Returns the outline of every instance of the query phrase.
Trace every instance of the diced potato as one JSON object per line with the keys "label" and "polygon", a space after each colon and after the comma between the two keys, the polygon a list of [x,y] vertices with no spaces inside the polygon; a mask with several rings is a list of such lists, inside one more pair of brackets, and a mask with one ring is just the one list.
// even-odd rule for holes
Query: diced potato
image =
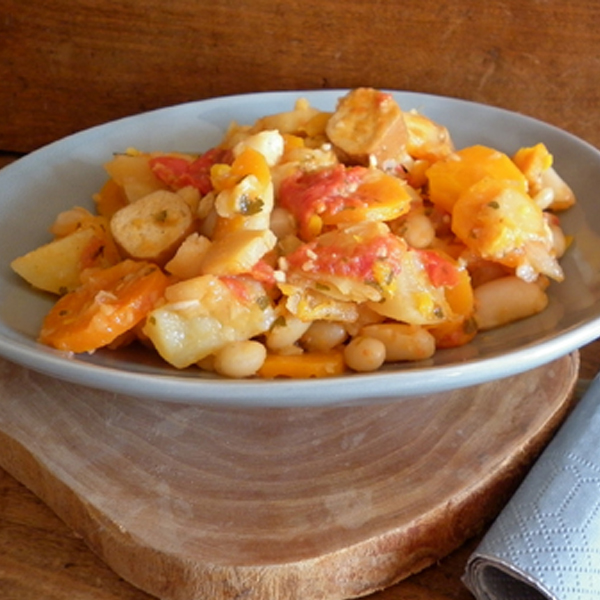
{"label": "diced potato", "polygon": [[141,260],[149,260],[162,265],[172,257],[180,244],[192,231],[194,224],[194,217],[189,205],[181,196],[175,193],[163,190],[159,190],[117,211],[111,220],[110,225],[111,231],[116,243],[128,257]]}
{"label": "diced potato", "polygon": [[104,165],[105,169],[116,184],[122,188],[129,202],[134,202],[157,190],[166,188],[165,184],[158,179],[153,172],[149,164],[149,156],[145,154],[133,152],[115,155],[112,160]]}
{"label": "diced potato", "polygon": [[368,302],[369,307],[375,312],[392,319],[406,323],[417,325],[435,325],[449,318],[453,313],[445,294],[445,287],[435,287],[430,281],[418,251],[409,251],[403,254],[402,266],[399,272],[394,278],[393,284],[387,289],[383,302]]}
{"label": "diced potato", "polygon": [[267,253],[275,247],[277,239],[274,233],[270,229],[260,231],[254,230],[238,230],[225,237],[213,242],[208,249],[202,261],[201,268],[203,274],[222,275],[234,275],[247,272]]}
{"label": "diced potato", "polygon": [[234,155],[239,156],[246,148],[251,148],[262,154],[270,167],[274,166],[282,157],[284,149],[284,140],[281,134],[276,130],[266,130],[250,136],[237,144],[234,149]]}
{"label": "diced potato", "polygon": [[90,213],[87,209],[78,206],[71,209],[63,211],[57,216],[50,228],[50,232],[56,237],[63,237],[72,233],[79,229],[87,227],[105,227],[108,223],[106,219]]}
{"label": "diced potato", "polygon": [[402,110],[390,94],[369,88],[359,88],[349,93],[339,101],[336,110],[327,123],[326,132],[330,141],[352,161],[367,165],[374,160],[381,167],[389,160],[396,161],[405,156],[408,133]]}
{"label": "diced potato", "polygon": [[253,133],[266,130],[278,130],[281,134],[288,135],[294,135],[303,137],[307,134],[312,137],[323,131],[315,126],[317,122],[327,121],[330,113],[325,113],[316,108],[311,106],[307,100],[302,98],[297,101],[293,110],[266,116],[261,118],[256,121],[252,128]]}
{"label": "diced potato", "polygon": [[165,265],[165,270],[180,279],[188,279],[202,275],[202,262],[212,242],[208,238],[197,233],[193,233],[182,242],[173,258]]}
{"label": "diced potato", "polygon": [[414,110],[403,113],[408,132],[407,149],[412,158],[426,160],[431,163],[444,158],[454,151],[453,143],[447,128],[435,122]]}
{"label": "diced potato", "polygon": [[63,294],[76,288],[80,285],[80,274],[83,269],[96,266],[107,266],[116,262],[118,258],[107,236],[92,227],[77,230],[70,234],[52,241],[12,261],[11,268],[33,286],[39,289],[57,294]]}
{"label": "diced potato", "polygon": [[261,285],[251,280],[226,281],[210,274],[178,283],[168,288],[165,294],[167,303],[151,312],[143,330],[163,358],[177,368],[184,368],[196,363],[231,342],[250,339],[269,330],[275,319],[275,313]]}

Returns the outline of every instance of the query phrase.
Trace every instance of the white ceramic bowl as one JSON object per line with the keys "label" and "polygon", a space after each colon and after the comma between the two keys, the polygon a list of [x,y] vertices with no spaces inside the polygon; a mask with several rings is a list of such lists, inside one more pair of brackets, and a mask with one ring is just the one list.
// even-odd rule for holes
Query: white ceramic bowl
{"label": "white ceramic bowl", "polygon": [[479,334],[473,342],[460,348],[438,351],[432,359],[418,363],[392,364],[377,372],[316,380],[226,380],[195,370],[178,372],[143,351],[102,352],[71,358],[35,342],[43,318],[53,300],[34,291],[9,269],[10,260],[49,240],[47,229],[58,212],[76,205],[93,207],[91,196],[107,178],[102,166],[112,154],[132,146],[147,151],[163,150],[202,151],[218,143],[231,120],[248,124],[264,115],[292,109],[297,97],[306,97],[314,106],[330,111],[345,90],[265,93],[225,97],[190,103],[138,115],[87,130],[40,149],[0,171],[0,356],[61,379],[107,390],[166,401],[254,406],[311,406],[341,403],[364,403],[439,392],[507,377],[555,360],[600,336],[600,212],[597,208],[597,195],[600,188],[600,153],[585,142],[561,130],[520,114],[460,100],[406,92],[393,92],[404,110],[415,108],[448,127],[457,147],[480,143],[511,153],[520,147],[544,142],[554,156],[556,169],[573,188],[579,204],[562,215],[562,226],[574,240],[562,263],[567,278],[563,284],[551,284],[549,307],[542,314],[502,328]]}

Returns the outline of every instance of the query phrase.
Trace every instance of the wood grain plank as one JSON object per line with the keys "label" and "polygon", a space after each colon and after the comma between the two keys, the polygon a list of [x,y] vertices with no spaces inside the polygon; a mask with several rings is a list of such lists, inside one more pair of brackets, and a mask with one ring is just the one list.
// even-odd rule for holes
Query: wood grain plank
{"label": "wood grain plank", "polygon": [[385,588],[438,561],[480,531],[494,517],[566,413],[578,368],[576,354],[506,381],[381,405],[316,409],[238,410],[145,401],[65,383],[0,361],[0,464],[26,485],[72,527],[101,558],[125,579],[165,600],[256,598],[312,600],[352,598]]}
{"label": "wood grain plank", "polygon": [[525,3],[515,0],[492,0],[483,7],[475,2],[422,2],[403,6],[389,0],[337,2],[310,0],[301,3],[267,0],[234,3],[229,0],[175,0],[168,2],[121,3],[114,0],[57,0],[35,4],[6,0],[0,6],[0,106],[8,118],[0,120],[0,150],[26,152],[76,131],[117,118],[168,105],[215,96],[265,90],[339,88],[367,85],[432,93],[470,99],[526,113],[562,127],[596,144],[600,143],[599,87],[591,84],[596,78],[600,53],[600,5],[592,1]]}
{"label": "wood grain plank", "polygon": [[[102,600],[150,600],[151,596],[123,581],[97,557],[92,552],[52,510],[23,485],[0,468],[0,538],[6,541],[0,547],[0,596],[6,600],[73,600],[73,589],[79,590],[78,600],[96,600],[98,591],[103,590]],[[368,600],[473,600],[473,597],[461,583],[461,577],[468,557],[478,544],[478,535],[436,564],[388,589],[370,596]],[[583,347],[581,351],[580,376],[585,379],[594,377],[600,368],[600,340]],[[50,592],[40,582],[40,575],[45,569],[62,572],[61,584]],[[57,553],[61,558],[59,566],[49,567]],[[80,592],[83,585],[90,586],[86,591]],[[51,537],[52,543],[46,542],[47,536]]]}
{"label": "wood grain plank", "polygon": [[[28,489],[0,468],[0,596],[5,600],[71,600],[75,597],[79,600],[149,600],[154,597],[124,581],[92,552],[79,537],[58,518],[54,512]],[[472,596],[459,581],[468,557],[478,540],[474,539],[433,566],[393,587],[369,597],[373,600],[472,600]]]}

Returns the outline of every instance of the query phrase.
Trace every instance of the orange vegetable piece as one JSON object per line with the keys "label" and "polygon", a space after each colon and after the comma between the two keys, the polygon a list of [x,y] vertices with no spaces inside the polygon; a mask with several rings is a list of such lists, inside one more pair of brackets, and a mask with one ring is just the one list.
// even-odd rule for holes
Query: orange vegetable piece
{"label": "orange vegetable piece", "polygon": [[575,204],[575,196],[571,188],[558,174],[553,167],[553,157],[543,143],[539,143],[532,147],[525,147],[518,150],[513,157],[513,160],[528,180],[530,196],[534,197],[546,188],[552,190],[553,198],[547,208],[551,210],[564,210]]}
{"label": "orange vegetable piece", "polygon": [[109,218],[120,209],[129,203],[123,187],[118,184],[112,178],[107,180],[98,193],[93,196],[97,211],[99,215]]}
{"label": "orange vegetable piece", "polygon": [[304,138],[300,137],[296,135],[286,133],[282,135],[284,142],[284,155],[294,150],[304,148],[305,144]]}
{"label": "orange vegetable piece", "polygon": [[345,370],[345,364],[342,352],[334,351],[336,352],[318,353],[307,353],[295,355],[288,355],[268,354],[262,366],[258,371],[258,375],[263,378],[275,378],[279,377],[296,379],[301,378],[317,378],[328,377],[342,374]]}
{"label": "orange vegetable piece", "polygon": [[458,151],[435,163],[426,172],[429,183],[429,196],[432,203],[448,212],[452,212],[455,203],[461,194],[484,178],[513,181],[517,187],[527,193],[528,185],[526,177],[510,158],[505,154],[495,149],[480,145],[475,145]]}
{"label": "orange vegetable piece", "polygon": [[378,171],[366,171],[363,182],[359,184],[354,196],[355,202],[348,202],[349,206],[334,213],[323,213],[322,218],[325,224],[359,223],[367,220],[372,221],[390,221],[399,217],[408,212],[412,201],[416,198],[416,194],[412,193],[406,184],[397,178]]}
{"label": "orange vegetable piece", "polygon": [[214,165],[211,169],[211,179],[214,189],[218,192],[235,186],[245,177],[249,175],[254,175],[258,180],[261,187],[265,187],[271,182],[271,175],[269,166],[264,156],[259,152],[252,148],[246,148],[236,157],[231,166],[219,163]]}
{"label": "orange vegetable piece", "polygon": [[417,195],[405,183],[394,177],[380,171],[360,166],[347,167],[341,164],[307,172],[298,170],[287,177],[280,183],[278,201],[280,206],[290,211],[298,221],[301,240],[308,241],[319,235],[323,224],[330,225],[358,223],[365,221],[389,221],[397,218],[409,211],[411,203]]}
{"label": "orange vegetable piece", "polygon": [[457,283],[450,287],[445,288],[445,296],[448,303],[453,312],[453,316],[447,321],[428,329],[434,337],[438,348],[458,347],[471,341],[477,333],[477,328],[474,318],[474,311],[475,307],[473,289],[468,271],[464,269],[457,269]]}
{"label": "orange vegetable piece", "polygon": [[84,274],[84,282],[80,287],[62,297],[50,311],[44,320],[39,338],[40,342],[61,350],[75,353],[90,352],[113,342],[120,336],[137,325],[148,313],[162,296],[168,284],[168,278],[155,264],[126,260],[106,269],[92,270]]}
{"label": "orange vegetable piece", "polygon": [[530,186],[530,191],[533,196],[538,192],[541,186],[541,178],[543,173],[553,165],[553,157],[543,143],[539,143],[532,147],[524,147],[519,149],[514,155],[512,160],[523,173],[526,177]]}
{"label": "orange vegetable piece", "polygon": [[541,208],[513,181],[486,178],[474,185],[458,199],[454,208],[452,220],[452,230],[463,243],[481,258],[494,261],[511,268],[525,269],[520,276],[532,276],[536,273],[541,273],[558,281],[562,281],[563,273],[555,256],[552,234],[548,227]]}

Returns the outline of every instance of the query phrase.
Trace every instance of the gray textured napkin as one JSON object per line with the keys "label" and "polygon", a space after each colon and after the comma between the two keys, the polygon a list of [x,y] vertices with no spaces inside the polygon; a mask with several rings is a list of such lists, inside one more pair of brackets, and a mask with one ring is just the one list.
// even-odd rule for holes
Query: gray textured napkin
{"label": "gray textured napkin", "polygon": [[538,600],[542,599],[563,600],[600,599],[600,376],[595,378],[573,412],[544,451],[523,482],[469,559],[463,579],[464,583],[479,600]]}

